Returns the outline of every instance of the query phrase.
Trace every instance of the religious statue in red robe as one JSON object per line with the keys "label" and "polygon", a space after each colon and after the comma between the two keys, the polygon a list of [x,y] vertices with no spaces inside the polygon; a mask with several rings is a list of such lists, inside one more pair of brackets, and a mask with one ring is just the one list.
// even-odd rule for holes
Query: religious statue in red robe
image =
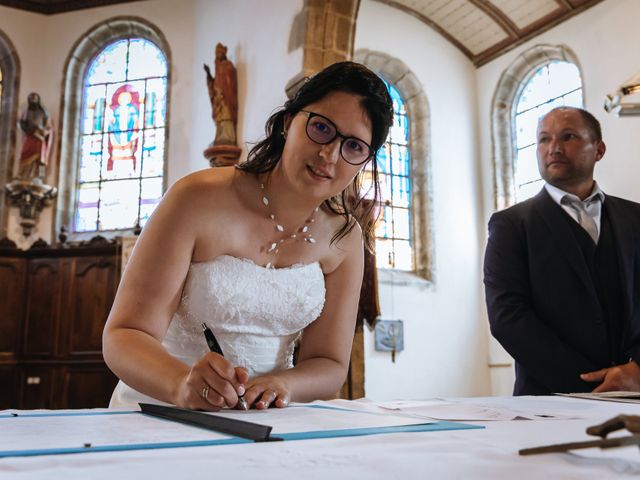
{"label": "religious statue in red robe", "polygon": [[236,70],[232,62],[226,58],[227,47],[218,42],[215,52],[215,77],[212,76],[209,68],[205,63],[204,68],[207,75],[207,86],[212,108],[212,117],[216,126],[216,134],[213,145],[236,145],[236,132],[238,105],[237,92],[237,77]]}
{"label": "religious statue in red robe", "polygon": [[21,151],[19,159],[18,176],[21,180],[30,181],[36,178],[44,179],[53,142],[53,128],[49,114],[41,104],[40,95],[36,93],[30,93],[28,96],[28,106],[21,115],[19,121],[19,126],[24,134]]}

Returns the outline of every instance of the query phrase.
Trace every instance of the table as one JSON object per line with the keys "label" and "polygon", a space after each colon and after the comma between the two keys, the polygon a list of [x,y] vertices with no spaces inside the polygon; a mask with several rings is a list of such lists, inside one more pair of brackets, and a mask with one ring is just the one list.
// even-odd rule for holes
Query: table
{"label": "table", "polygon": [[[219,478],[237,479],[282,480],[297,478],[304,480],[370,479],[437,478],[504,479],[546,479],[569,478],[583,479],[634,478],[640,475],[640,453],[635,446],[606,451],[592,449],[568,453],[521,457],[517,452],[521,448],[553,443],[586,440],[585,428],[621,413],[640,415],[640,405],[555,397],[541,397],[569,411],[576,411],[582,418],[569,420],[549,419],[534,421],[525,420],[470,422],[484,425],[485,429],[432,432],[398,433],[379,435],[266,443],[118,452],[93,453],[0,459],[0,476],[3,480],[24,479],[143,479],[182,478],[191,480]],[[503,405],[518,408],[526,405],[527,397],[459,399],[468,402],[489,402],[499,400]]]}

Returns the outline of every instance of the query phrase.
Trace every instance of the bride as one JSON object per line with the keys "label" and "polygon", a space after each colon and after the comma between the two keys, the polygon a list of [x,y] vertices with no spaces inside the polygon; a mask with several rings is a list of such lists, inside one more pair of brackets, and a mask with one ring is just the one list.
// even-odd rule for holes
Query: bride
{"label": "bride", "polygon": [[[252,149],[246,162],[238,166],[203,170],[182,178],[170,188],[142,232],[125,271],[103,334],[103,353],[108,366],[121,379],[114,392],[110,406],[134,406],[141,401],[160,401],[191,409],[211,410],[237,406],[241,395],[251,408],[285,407],[291,401],[303,402],[332,397],[340,388],[347,374],[363,271],[363,243],[371,248],[374,228],[360,197],[362,170],[385,141],[392,118],[392,103],[384,83],[366,67],[352,62],[341,62],[330,66],[309,79],[284,107],[271,116],[266,125],[266,138]],[[213,331],[225,356],[209,351],[203,332],[203,323]],[[378,192],[376,164],[373,160],[373,190],[376,201]],[[297,343],[299,348],[295,367],[292,353]]]}

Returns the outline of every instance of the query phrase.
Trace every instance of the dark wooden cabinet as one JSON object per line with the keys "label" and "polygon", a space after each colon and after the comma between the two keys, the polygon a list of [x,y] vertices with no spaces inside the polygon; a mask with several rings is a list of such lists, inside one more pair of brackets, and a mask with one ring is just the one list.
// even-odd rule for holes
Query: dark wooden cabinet
{"label": "dark wooden cabinet", "polygon": [[19,404],[12,408],[31,409],[48,409],[55,408],[54,404],[56,400],[53,390],[54,370],[51,366],[44,364],[24,365],[18,365],[19,378],[18,391],[18,398]]}
{"label": "dark wooden cabinet", "polygon": [[[21,342],[21,328],[23,320],[25,303],[24,298],[24,293],[26,282],[26,258],[8,258],[0,256],[0,361],[10,362],[16,359],[17,347]],[[0,378],[4,378],[4,374]]]}
{"label": "dark wooden cabinet", "polygon": [[24,321],[23,342],[20,352],[23,358],[34,359],[46,359],[54,356],[55,352],[58,305],[60,298],[60,278],[57,258],[48,259],[44,258],[33,258],[28,260],[27,267],[27,284],[24,296],[26,313]]}
{"label": "dark wooden cabinet", "polygon": [[[64,266],[66,280],[70,280],[67,293],[61,306],[61,314],[66,318],[66,326],[64,334],[60,339],[60,348],[64,355],[75,358],[101,358],[102,331],[115,296],[117,285],[117,263],[115,257],[99,256],[91,256],[74,259]],[[88,317],[98,321],[85,322]]]}
{"label": "dark wooden cabinet", "polygon": [[117,380],[105,365],[89,364],[85,365],[79,364],[70,364],[58,370],[58,377],[56,380],[59,390],[55,395],[59,402],[54,408],[85,408],[89,405],[94,406],[107,406]]}
{"label": "dark wooden cabinet", "polygon": [[98,238],[86,243],[53,247],[40,244],[26,251],[20,250],[3,241],[0,247],[0,409],[11,408],[33,409],[38,408],[77,408],[106,407],[117,380],[104,363],[101,350],[102,332],[117,289],[120,269],[120,249],[118,243]]}
{"label": "dark wooden cabinet", "polygon": [[16,363],[10,363],[5,360],[0,362],[0,409],[14,407],[19,404],[19,372]]}

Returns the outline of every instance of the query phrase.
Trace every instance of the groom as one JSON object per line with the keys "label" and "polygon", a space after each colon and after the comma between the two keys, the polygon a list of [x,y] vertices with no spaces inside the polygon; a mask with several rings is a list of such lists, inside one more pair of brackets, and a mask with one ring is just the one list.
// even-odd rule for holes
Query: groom
{"label": "groom", "polygon": [[491,332],[516,361],[515,395],[544,395],[556,392],[577,392],[623,390],[640,390],[640,204],[604,194],[593,178],[595,164],[602,158],[606,150],[599,123],[588,111],[561,106],[551,111],[539,121],[537,136],[537,155],[539,171],[546,184],[536,196],[493,215],[489,223],[489,237],[485,255],[484,280]]}

